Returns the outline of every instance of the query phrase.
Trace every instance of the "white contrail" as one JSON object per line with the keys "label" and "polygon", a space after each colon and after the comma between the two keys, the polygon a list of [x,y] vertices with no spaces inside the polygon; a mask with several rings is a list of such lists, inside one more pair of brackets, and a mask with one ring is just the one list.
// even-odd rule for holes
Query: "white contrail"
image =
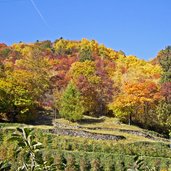
{"label": "white contrail", "polygon": [[35,0],[30,0],[30,1],[32,4],[37,13],[40,17],[41,19],[48,28],[50,28],[46,20],[36,5],[34,1]]}

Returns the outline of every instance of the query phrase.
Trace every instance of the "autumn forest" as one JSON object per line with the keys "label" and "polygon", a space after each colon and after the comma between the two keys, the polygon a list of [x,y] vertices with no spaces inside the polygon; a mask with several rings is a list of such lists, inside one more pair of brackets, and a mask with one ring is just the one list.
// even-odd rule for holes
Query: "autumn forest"
{"label": "autumn forest", "polygon": [[10,46],[0,43],[0,120],[11,122],[29,122],[36,119],[41,113],[40,111],[49,110],[56,110],[56,115],[71,121],[78,121],[82,119],[84,115],[99,117],[102,116],[117,117],[124,123],[137,125],[141,127],[157,131],[168,135],[171,125],[171,47],[167,47],[159,52],[155,59],[148,61],[142,60],[134,56],[127,56],[121,51],[116,51],[106,47],[102,44],[98,44],[95,40],[82,39],[81,41],[71,41],[60,38],[54,42],[48,41],[42,41],[28,44],[20,42]]}

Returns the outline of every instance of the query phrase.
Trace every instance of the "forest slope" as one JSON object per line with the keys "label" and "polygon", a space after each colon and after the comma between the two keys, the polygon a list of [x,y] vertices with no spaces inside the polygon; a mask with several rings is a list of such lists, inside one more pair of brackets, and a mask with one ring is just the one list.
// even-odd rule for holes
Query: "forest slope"
{"label": "forest slope", "polygon": [[0,44],[0,120],[14,122],[24,122],[33,121],[45,111],[49,110],[54,111],[56,115],[71,121],[78,121],[82,119],[84,115],[99,117],[100,116],[110,116],[118,118],[123,122],[138,125],[142,127],[154,130],[168,135],[171,125],[171,94],[171,48],[169,47],[159,52],[157,59],[158,62],[149,62],[141,60],[134,56],[127,56],[121,51],[116,51],[98,43],[94,40],[83,39],[80,41],[71,41],[60,38],[54,42],[46,41],[26,44],[22,42],[8,46],[4,44]]}

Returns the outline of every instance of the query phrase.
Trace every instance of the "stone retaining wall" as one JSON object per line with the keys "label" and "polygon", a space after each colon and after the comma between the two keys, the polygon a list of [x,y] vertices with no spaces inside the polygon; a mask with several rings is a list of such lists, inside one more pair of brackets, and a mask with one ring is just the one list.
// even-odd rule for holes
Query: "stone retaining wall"
{"label": "stone retaining wall", "polygon": [[124,136],[114,135],[108,134],[92,133],[87,131],[81,130],[67,129],[63,129],[57,128],[49,131],[52,133],[54,133],[60,135],[67,135],[77,137],[89,138],[97,140],[118,140],[116,141],[126,139]]}

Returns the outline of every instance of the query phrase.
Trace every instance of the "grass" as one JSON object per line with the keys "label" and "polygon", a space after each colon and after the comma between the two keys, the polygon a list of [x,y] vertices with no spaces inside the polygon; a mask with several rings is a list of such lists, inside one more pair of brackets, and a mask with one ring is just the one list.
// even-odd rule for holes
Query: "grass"
{"label": "grass", "polygon": [[[98,128],[96,127],[105,128],[120,129],[133,130],[142,130],[139,127],[131,125],[131,126],[129,125],[120,123],[118,119],[116,118],[111,118],[107,117],[99,118],[98,119],[93,117],[88,116],[84,116],[83,120],[79,122],[75,122],[75,123],[68,121],[62,118],[54,120],[56,121],[56,122],[72,126],[79,126],[85,128]],[[94,119],[94,123],[93,121]]]}
{"label": "grass", "polygon": [[[141,141],[158,142],[163,142],[167,144],[170,143],[165,139],[164,139],[157,137],[157,133],[150,131],[142,129],[136,126],[123,124],[119,122],[120,121],[116,118],[102,117],[104,118],[95,118],[87,116],[85,116],[83,120],[81,122],[77,122],[73,123],[66,120],[62,118],[58,119],[55,120],[55,122],[62,124],[67,128],[69,125],[69,129],[80,130],[84,130],[90,132],[103,134],[120,135],[126,137],[126,140],[121,140],[121,142],[126,143]],[[142,136],[129,133],[125,132],[121,132],[120,130],[138,131],[143,133],[147,133],[152,136],[156,138],[156,140],[153,140],[149,138]],[[95,130],[92,129],[96,128],[95,129]],[[94,119],[94,123],[93,121]],[[90,121],[92,122],[89,122]]]}
{"label": "grass", "polygon": [[53,126],[45,125],[32,125],[28,124],[14,123],[0,123],[0,128],[3,129],[16,129],[18,127],[32,128],[45,129],[50,129],[55,128]]}
{"label": "grass", "polygon": [[[122,132],[119,130],[125,130],[138,131],[146,133],[148,133],[153,136],[156,137],[156,136],[155,132],[153,135],[150,131],[146,130],[144,130],[136,126],[123,124],[119,122],[120,121],[116,118],[112,118],[106,117],[96,118],[88,116],[84,116],[83,120],[79,122],[71,122],[62,118],[54,120],[56,121],[53,121],[59,123],[64,126],[64,130],[66,128],[77,130],[84,130],[93,133],[107,134],[116,135],[121,135],[127,138],[125,139],[127,140],[121,140],[118,142],[123,143],[130,143],[143,141],[150,142],[162,142],[168,144],[170,143],[166,141],[165,140],[165,139],[156,138],[156,140],[153,140],[149,138],[142,136],[135,135],[127,132]],[[37,129],[44,130],[54,129],[55,128],[52,124],[52,126],[40,124],[41,125],[33,125],[17,123],[0,123],[0,128],[3,129],[15,129],[18,127],[22,127],[33,128]],[[83,139],[85,138],[81,138],[79,139]]]}

